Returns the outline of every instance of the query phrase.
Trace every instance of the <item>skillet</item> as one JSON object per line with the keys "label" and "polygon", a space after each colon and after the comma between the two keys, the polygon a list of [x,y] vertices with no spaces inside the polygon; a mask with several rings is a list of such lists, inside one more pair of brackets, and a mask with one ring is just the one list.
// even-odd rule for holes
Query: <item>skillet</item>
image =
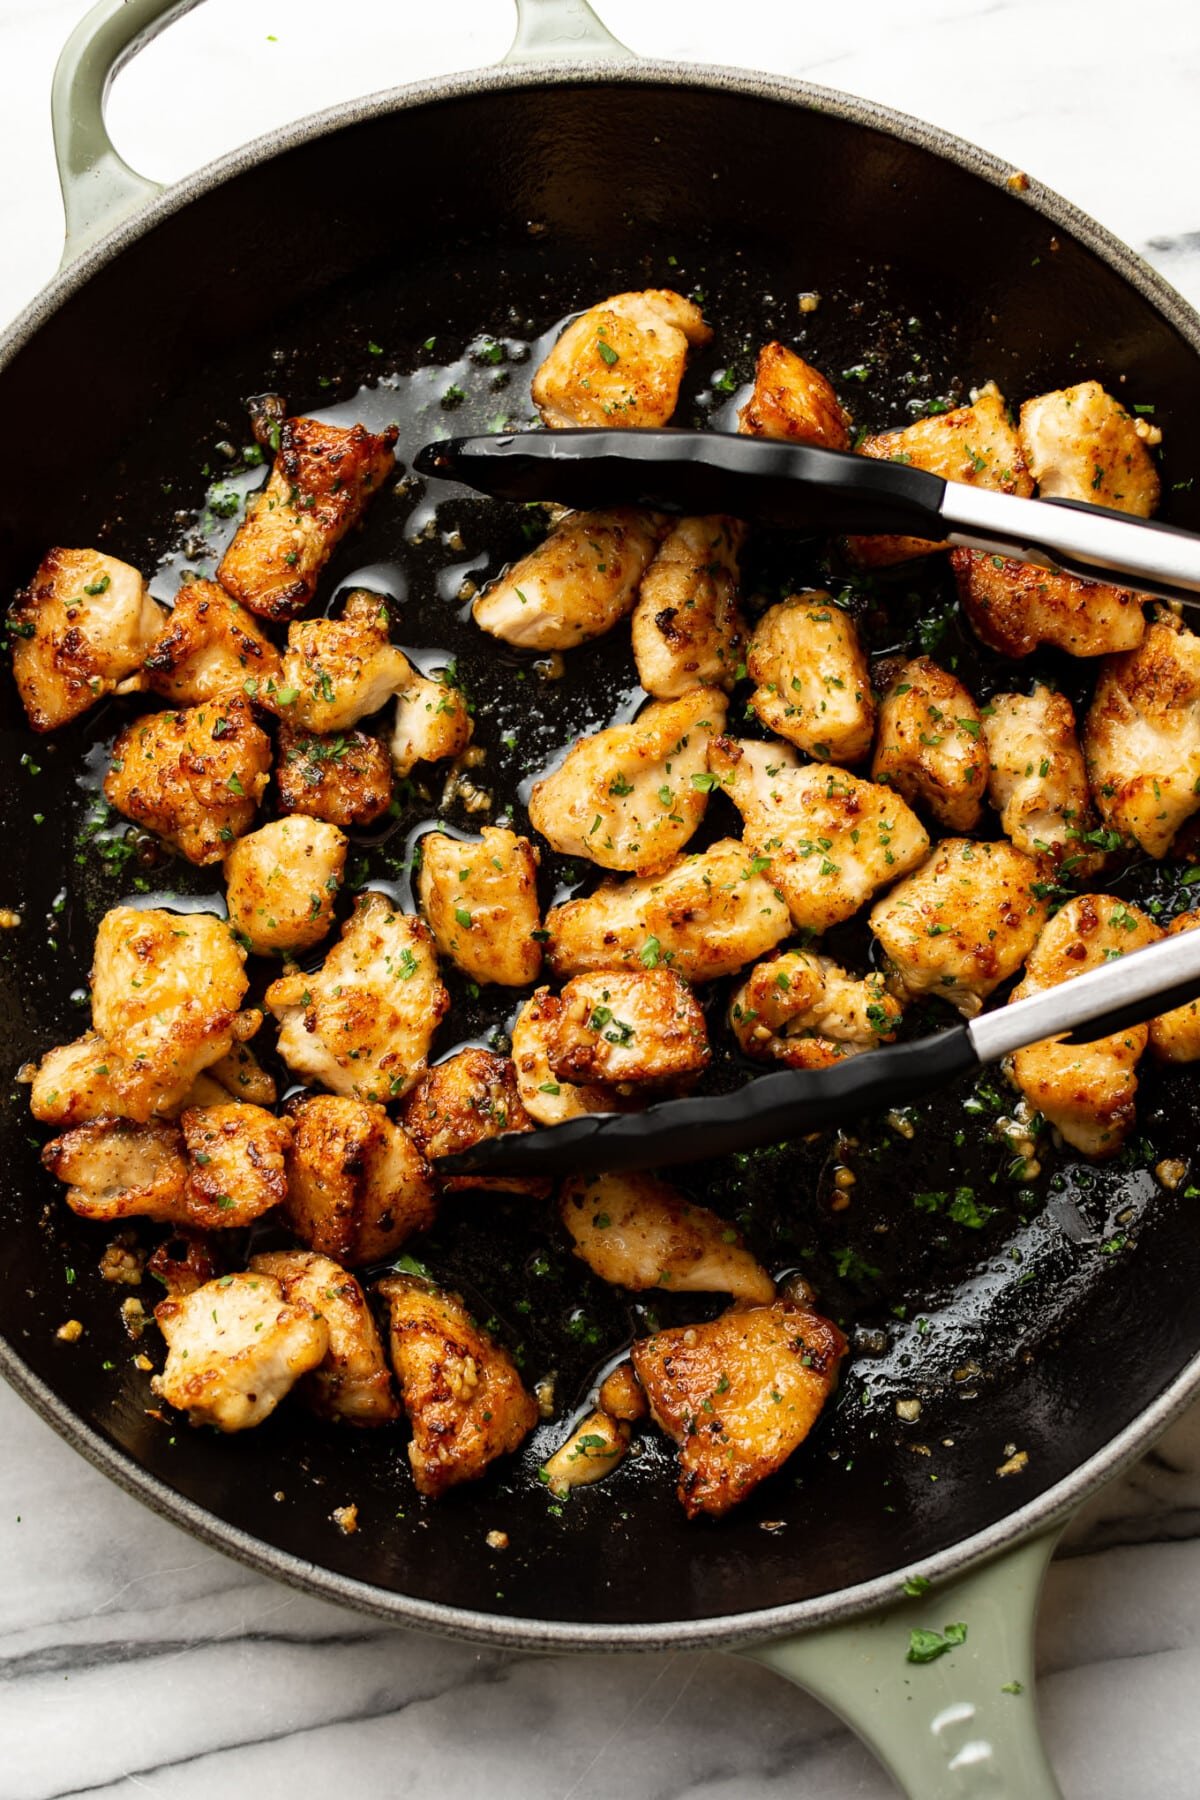
{"label": "skillet", "polygon": [[[1196,529],[1200,321],[1154,274],[1065,203],[945,134],[832,92],[747,74],[628,62],[580,5],[522,6],[519,51],[551,58],[385,94],[278,132],[158,197],[119,162],[102,129],[102,94],[114,64],[183,5],[105,2],[80,27],[60,66],[54,101],[70,231],[68,265],[0,345],[0,581],[11,591],[64,533],[151,568],[164,598],[227,529],[214,479],[247,485],[245,396],[277,389],[298,409],[400,425],[403,461],[427,438],[523,418],[523,383],[564,315],[607,292],[657,283],[701,293],[719,340],[691,371],[680,422],[715,423],[760,342],[779,334],[836,375],[863,425],[891,425],[992,375],[1012,398],[1091,375],[1155,410],[1169,445],[1167,519]],[[864,1730],[906,1782],[926,1794],[1055,1791],[1032,1737],[1032,1703],[1000,1688],[1029,1678],[1029,1627],[1046,1537],[980,1575],[976,1564],[1041,1532],[1146,1445],[1200,1384],[1197,1248],[1187,1181],[1164,1190],[1152,1167],[1188,1155],[1200,1122],[1189,1082],[1145,1082],[1132,1150],[1099,1171],[1060,1157],[1027,1181],[990,1131],[1004,1098],[985,1082],[899,1122],[864,1121],[857,1147],[822,1140],[709,1171],[703,1194],[739,1221],[774,1269],[801,1268],[854,1337],[838,1403],[790,1469],[719,1526],[686,1526],[669,1494],[671,1458],[655,1447],[560,1512],[532,1477],[548,1437],[513,1468],[434,1507],[414,1500],[399,1441],[348,1441],[287,1413],[232,1443],[161,1422],[97,1263],[105,1239],[64,1211],[39,1166],[22,1090],[4,1094],[0,1365],[10,1380],[78,1448],[138,1495],[217,1546],[324,1596],[480,1641],[546,1649],[744,1645],[848,1711],[871,1699]],[[8,687],[3,710],[5,902],[24,922],[0,944],[0,1042],[7,1070],[78,1028],[77,990],[101,913],[128,893],[196,904],[211,878],[150,861],[99,816],[94,783],[118,710],[34,744]],[[610,643],[575,652],[557,682],[479,639],[460,616],[460,582],[490,573],[524,545],[525,515],[416,487],[381,506],[328,572],[326,599],[360,578],[394,599],[400,639],[430,663],[455,657],[500,794],[520,813],[521,785],[571,737],[634,704],[628,655]],[[466,1197],[420,1254],[492,1316],[534,1376],[553,1363],[564,1405],[582,1399],[601,1361],[648,1318],[572,1269],[537,1208]],[[880,651],[917,644],[949,657],[981,695],[1016,673],[978,657],[934,568],[848,592]],[[840,576],[804,545],[765,543],[753,579],[764,595]],[[402,884],[407,833],[439,806],[418,794],[385,843],[360,847],[362,880]],[[966,1620],[967,1645],[925,1669],[904,1664],[909,1628]],[[971,1186],[982,1224],[933,1230],[911,1196]],[[1119,891],[1178,911],[1188,899],[1177,868],[1127,870]],[[939,1585],[879,1624],[857,1624],[916,1572]],[[452,1044],[504,1026],[456,990]],[[834,1208],[836,1156],[858,1176],[850,1208]],[[353,1499],[361,1529],[342,1537],[329,1515]],[[54,1338],[68,1315],[86,1326],[80,1346]],[[916,1395],[922,1413],[907,1425],[894,1406]],[[490,1530],[509,1534],[502,1558],[485,1547]],[[551,863],[547,893],[571,874]]]}

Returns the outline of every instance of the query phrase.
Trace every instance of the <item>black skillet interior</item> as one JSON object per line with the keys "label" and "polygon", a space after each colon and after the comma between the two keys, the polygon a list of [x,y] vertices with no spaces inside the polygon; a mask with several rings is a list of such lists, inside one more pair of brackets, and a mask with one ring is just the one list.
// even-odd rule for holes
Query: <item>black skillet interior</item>
{"label": "black skillet interior", "polygon": [[[901,424],[993,377],[1011,399],[1094,374],[1164,425],[1166,518],[1200,526],[1200,371],[1193,348],[1106,264],[1016,198],[950,161],[855,122],[745,94],[647,82],[474,94],[349,127],[241,174],[136,242],[51,318],[0,378],[0,586],[26,580],[46,544],[93,541],[159,574],[164,597],[233,530],[229,495],[262,477],[243,463],[246,395],[279,390],[295,409],[401,424],[400,457],[435,435],[526,421],[535,343],[573,309],[625,286],[672,285],[701,299],[718,335],[690,369],[680,423],[721,420],[760,343],[777,334],[829,372],[861,425]],[[651,1437],[611,1480],[559,1506],[535,1475],[596,1373],[636,1329],[703,1313],[703,1301],[613,1295],[567,1254],[549,1208],[522,1199],[455,1198],[415,1254],[464,1291],[518,1354],[531,1381],[555,1371],[559,1413],[511,1467],[432,1506],[414,1496],[400,1434],[339,1434],[287,1406],[264,1428],[229,1441],[159,1416],[136,1355],[162,1358],[156,1332],[132,1344],[96,1265],[112,1232],[75,1221],[40,1166],[23,1088],[5,1091],[0,1316],[9,1346],[77,1415],[162,1483],[291,1558],[396,1594],[499,1615],[610,1625],[751,1613],[865,1581],[963,1539],[1055,1484],[1135,1417],[1200,1347],[1200,1258],[1191,1170],[1169,1191],[1150,1172],[1164,1157],[1188,1163],[1200,1126],[1192,1082],[1146,1077],[1137,1140],[1115,1164],[1092,1170],[1046,1145],[1035,1174],[994,1129],[1013,1100],[995,1076],[891,1120],[867,1119],[841,1146],[828,1138],[683,1174],[684,1183],[739,1222],[774,1270],[803,1270],[854,1340],[838,1402],[795,1462],[721,1525],[686,1525],[671,1492],[671,1456]],[[521,783],[579,731],[608,721],[637,698],[626,632],[570,654],[557,680],[465,622],[460,584],[493,572],[544,527],[539,515],[417,485],[382,498],[325,580],[325,605],[355,577],[393,597],[397,637],[429,667],[453,657],[488,757],[476,779],[522,822]],[[47,742],[26,733],[10,686],[3,743],[5,874],[0,899],[25,921],[0,946],[5,1069],[81,1029],[80,991],[98,917],[120,897],[218,892],[206,873],[147,859],[95,802],[102,750],[129,707],[113,705]],[[876,654],[928,648],[983,694],[1033,674],[979,656],[935,561],[872,581],[852,580],[806,545],[762,539],[749,557],[748,585],[758,607],[801,584],[831,583],[860,616]],[[406,793],[401,814],[355,853],[354,879],[402,883],[412,827],[434,816],[469,831],[480,822],[442,799],[438,773]],[[454,1012],[434,1051],[504,1030],[513,995],[472,997],[456,982]],[[1188,896],[1179,867],[1125,870],[1113,885],[1174,912]],[[1087,669],[1040,664],[1080,700]],[[581,876],[546,858],[545,896]],[[330,1513],[357,1502],[359,1532],[342,1536]],[[74,1346],[54,1337],[69,1316],[86,1327]],[[1028,1453],[1023,1474],[996,1475],[1016,1450]],[[718,796],[711,831],[737,828]],[[921,1400],[914,1423],[896,1416],[898,1398]],[[714,1080],[743,1078],[727,1056]]]}

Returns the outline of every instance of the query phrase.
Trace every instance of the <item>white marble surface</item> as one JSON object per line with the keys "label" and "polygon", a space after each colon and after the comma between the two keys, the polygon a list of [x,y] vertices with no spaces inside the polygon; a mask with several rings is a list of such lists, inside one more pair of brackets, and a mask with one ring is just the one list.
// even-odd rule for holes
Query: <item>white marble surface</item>
{"label": "white marble surface", "polygon": [[[472,1651],[381,1626],[253,1576],[145,1511],[81,1462],[6,1389],[0,1395],[0,1800],[144,1793],[170,1800],[283,1800],[296,1792],[404,1796],[437,1788],[442,1800],[570,1800],[599,1793],[634,1800],[747,1800],[804,1793],[859,1800],[893,1791],[868,1756],[827,1712],[760,1668],[715,1655],[540,1660]],[[848,0],[824,9],[782,0],[600,0],[608,23],[640,52],[771,67],[877,97],[972,137],[1057,187],[1141,249],[1192,298],[1200,301],[1200,8],[1173,0],[927,0]],[[1069,1800],[1191,1800],[1200,1789],[1200,1408],[1178,1423],[1155,1454],[1087,1507],[1051,1572],[1039,1639],[1042,1703],[1050,1751]],[[505,46],[506,0],[355,0],[330,31],[328,0],[210,0],[121,77],[111,107],[118,142],[146,173],[169,178],[281,119],[379,85],[485,61]],[[7,175],[0,197],[0,317],[14,313],[54,269],[61,235],[46,104],[55,51],[83,10],[78,0],[0,0],[0,143]]]}

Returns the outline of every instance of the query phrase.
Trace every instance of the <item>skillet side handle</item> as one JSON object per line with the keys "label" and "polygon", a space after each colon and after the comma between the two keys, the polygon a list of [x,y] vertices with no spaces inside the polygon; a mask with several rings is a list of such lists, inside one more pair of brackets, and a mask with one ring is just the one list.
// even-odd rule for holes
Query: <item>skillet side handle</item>
{"label": "skillet side handle", "polygon": [[586,0],[515,0],[517,23],[514,40],[503,60],[504,64],[542,62],[561,59],[603,58],[624,61],[633,60],[633,53],[606,28]]}
{"label": "skillet side handle", "polygon": [[[799,1684],[831,1708],[865,1741],[911,1800],[1061,1800],[1061,1794],[1040,1739],[1034,1694],[1034,1627],[1041,1584],[1060,1531],[1056,1529],[917,1599],[906,1599],[883,1612],[742,1652]],[[951,1621],[967,1624],[966,1641],[930,1663],[918,1665],[906,1661],[911,1631],[917,1627],[942,1631]]]}

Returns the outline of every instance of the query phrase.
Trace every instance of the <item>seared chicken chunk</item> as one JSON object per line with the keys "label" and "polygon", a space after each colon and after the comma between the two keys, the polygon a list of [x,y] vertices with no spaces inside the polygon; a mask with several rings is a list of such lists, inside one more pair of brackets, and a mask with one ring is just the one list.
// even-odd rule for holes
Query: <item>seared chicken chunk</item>
{"label": "seared chicken chunk", "polygon": [[820,1068],[893,1040],[901,1015],[901,1004],[887,992],[882,976],[872,973],[861,979],[850,975],[831,958],[805,951],[789,951],[757,965],[731,998],[729,1013],[731,1026],[744,1052],[758,1059],[779,1061],[793,1068]]}
{"label": "seared chicken chunk", "polygon": [[[1011,1075],[1032,1107],[1056,1127],[1070,1145],[1095,1158],[1111,1156],[1119,1150],[1135,1123],[1136,1064],[1147,1046],[1150,1027],[1142,1023],[1085,1045],[1048,1040],[1013,1053]],[[1106,894],[1088,894],[1072,898],[1047,924],[1028,959],[1024,977],[1011,996],[1013,1001],[1056,985],[1158,940],[1163,932],[1137,908]]]}
{"label": "seared chicken chunk", "polygon": [[461,1300],[420,1280],[394,1275],[382,1281],[378,1290],[389,1304],[392,1360],[413,1432],[408,1454],[418,1492],[435,1498],[453,1485],[478,1478],[492,1461],[515,1450],[537,1422],[537,1408],[506,1351],[474,1324]]}
{"label": "seared chicken chunk", "polygon": [[784,745],[719,738],[710,748],[709,763],[745,819],[745,842],[755,858],[766,863],[768,877],[785,901],[796,926],[818,932],[856,912],[877,890],[914,868],[925,856],[930,841],[919,821],[899,795],[832,765],[801,764],[794,750]]}
{"label": "seared chicken chunk", "polygon": [[558,976],[608,969],[670,966],[691,982],[704,982],[731,974],[777,945],[791,930],[789,910],[751,851],[737,840],[724,837],[699,854],[681,857],[660,875],[621,882],[605,881],[590,895],[554,907],[546,917],[548,963]]}
{"label": "seared chicken chunk", "polygon": [[360,1426],[386,1425],[399,1417],[400,1411],[378,1331],[359,1281],[331,1259],[307,1250],[284,1250],[261,1254],[251,1259],[250,1271],[278,1281],[285,1303],[307,1303],[328,1328],[328,1349],[322,1362],[304,1378],[299,1391],[320,1416]]}
{"label": "seared chicken chunk", "polygon": [[[533,1131],[535,1124],[522,1103],[516,1069],[510,1059],[479,1047],[469,1047],[425,1072],[407,1097],[403,1113],[405,1128],[435,1170],[438,1159],[462,1152],[484,1140],[513,1132]],[[445,1190],[480,1189],[545,1194],[549,1186],[536,1179],[462,1176],[447,1179]]]}
{"label": "seared chicken chunk", "polygon": [[186,1109],[179,1118],[189,1164],[189,1223],[203,1227],[233,1228],[248,1225],[272,1207],[287,1200],[286,1159],[293,1138],[290,1120],[277,1118],[259,1106],[234,1102]]}
{"label": "seared chicken chunk", "polygon": [[[1168,1063],[1182,1063],[1200,1060],[1200,1001],[1193,1001],[1155,1018],[1150,1023],[1150,1045],[1155,1058]],[[1166,935],[1171,936],[1200,927],[1200,912],[1188,911],[1178,915],[1168,926]]]}
{"label": "seared chicken chunk", "polygon": [[633,650],[641,684],[655,699],[674,699],[699,684],[729,689],[739,677],[745,652],[746,626],[739,609],[739,554],[745,528],[734,519],[714,515],[680,519],[670,530],[642,579],[632,623]]}
{"label": "seared chicken chunk", "polygon": [[280,1022],[277,1049],[289,1067],[304,1078],[319,1081],[333,1092],[369,1101],[382,1101],[405,1093],[425,1067],[430,1042],[451,1001],[439,977],[432,937],[423,920],[400,912],[383,894],[373,891],[362,896],[320,969],[310,974],[288,974],[270,985],[264,1001]]}
{"label": "seared chicken chunk", "polygon": [[727,1221],[709,1209],[689,1201],[673,1187],[648,1173],[577,1175],[566,1181],[560,1199],[560,1212],[578,1255],[601,1280],[635,1291],[658,1288],[682,1292],[723,1292],[742,1302],[769,1303],[775,1296],[774,1282],[742,1242],[740,1235]]}
{"label": "seared chicken chunk", "polygon": [[556,1047],[563,1002],[546,987],[539,988],[520,1010],[512,1027],[512,1057],[519,1097],[528,1116],[541,1125],[552,1125],[591,1112],[623,1110],[629,1105],[615,1090],[596,1084],[575,1085],[556,1076],[551,1068],[550,1055]]}
{"label": "seared chicken chunk", "polygon": [[1091,825],[1089,789],[1083,758],[1076,735],[1074,710],[1066,697],[1038,683],[1030,695],[1010,693],[993,696],[982,720],[989,758],[989,794],[1005,832],[1017,848],[1032,856],[1050,855],[1077,873],[1094,861],[1081,848],[1082,838]]}
{"label": "seared chicken chunk", "polygon": [[924,804],[939,822],[957,831],[973,830],[980,818],[989,775],[989,756],[980,714],[969,692],[956,678],[923,655],[903,665],[881,703],[878,736],[871,770],[874,781],[891,786],[914,805]]}
{"label": "seared chicken chunk", "polygon": [[575,1085],[667,1082],[697,1077],[711,1058],[704,1016],[686,982],[671,969],[661,967],[635,971],[609,970],[575,976],[563,990],[557,1030],[549,1051],[552,1076]]}
{"label": "seared chicken chunk", "polygon": [[292,1110],[293,1138],[287,1161],[289,1223],[304,1244],[346,1267],[379,1260],[395,1252],[406,1238],[431,1226],[434,1216],[434,1183],[427,1162],[408,1133],[390,1119],[382,1107],[336,1096],[316,1096],[296,1103]]}
{"label": "seared chicken chunk", "polygon": [[472,610],[475,621],[488,634],[523,649],[566,650],[603,634],[633,609],[641,576],[654,555],[659,540],[659,522],[654,514],[627,509],[569,513],[534,550],[508,568],[475,599]]}
{"label": "seared chicken chunk", "polygon": [[980,640],[1003,655],[1016,658],[1029,655],[1040,645],[1049,645],[1080,658],[1130,650],[1140,642],[1146,626],[1140,596],[1125,588],[1083,580],[1064,572],[966,548],[955,548],[950,555],[961,603]]}
{"label": "seared chicken chunk", "polygon": [[217,569],[219,584],[258,615],[275,620],[293,619],[313,598],[319,576],[345,533],[359,520],[372,496],[380,489],[394,468],[395,428],[376,436],[359,424],[346,428],[302,417],[285,420],[280,429],[278,454],[266,485],[247,503],[246,515]]}
{"label": "seared chicken chunk", "polygon": [[540,1469],[540,1476],[552,1494],[559,1498],[566,1498],[574,1488],[589,1485],[607,1476],[620,1462],[628,1448],[630,1434],[628,1426],[598,1408],[590,1413],[576,1426],[567,1439]]}
{"label": "seared chicken chunk", "polygon": [[222,1272],[215,1261],[210,1240],[203,1232],[177,1225],[170,1234],[160,1242],[145,1264],[146,1271],[159,1281],[172,1298],[186,1296],[213,1279]]}
{"label": "seared chicken chunk", "polygon": [[371,825],[386,812],[392,800],[393,780],[390,757],[380,741],[358,730],[324,736],[302,732],[280,724],[276,776],[280,807],[287,812],[304,814],[344,828]]}
{"label": "seared chicken chunk", "polygon": [[756,626],[747,659],[748,674],[757,685],[749,703],[767,728],[819,760],[848,764],[860,760],[870,750],[875,714],[868,666],[851,617],[822,592],[792,597],[769,609]]}
{"label": "seared chicken chunk", "polygon": [[220,860],[229,841],[248,830],[269,779],[271,748],[269,737],[254,723],[248,701],[238,695],[186,709],[151,712],[132,722],[116,738],[103,792],[111,805],[135,823],[159,835],[192,862],[203,866]]}
{"label": "seared chicken chunk", "polygon": [[544,422],[552,428],[584,426],[650,427],[667,425],[675,410],[689,347],[707,344],[712,333],[694,304],[671,290],[651,290],[614,295],[587,310],[568,325],[533,378],[532,398]]}
{"label": "seared chicken chunk", "polygon": [[1085,723],[1083,745],[1092,793],[1104,823],[1140,845],[1150,856],[1163,857],[1180,826],[1200,808],[1200,636],[1164,620],[1150,625],[1140,647],[1104,662]]}
{"label": "seared chicken chunk", "polygon": [[449,682],[423,676],[412,668],[398,696],[390,743],[392,763],[396,774],[403,779],[419,762],[432,762],[457,757],[468,747],[473,731],[473,722],[462,692]]}
{"label": "seared chicken chunk", "polygon": [[215,1279],[185,1296],[166,1298],[155,1309],[155,1316],[169,1348],[164,1371],[153,1381],[155,1392],[188,1415],[190,1422],[232,1432],[254,1427],[266,1419],[300,1378],[319,1365],[329,1350],[329,1328],[306,1300],[285,1301],[279,1282],[266,1275],[248,1271]]}
{"label": "seared chicken chunk", "polygon": [[1039,895],[1038,864],[1005,842],[979,842],[953,838],[939,842],[925,864],[874,905],[869,922],[892,967],[894,988],[903,995],[938,994],[969,1018],[980,1010],[983,999],[1020,966],[1036,941],[1048,914],[1047,900]]}
{"label": "seared chicken chunk", "polygon": [[1042,496],[1068,499],[1117,509],[1144,517],[1151,516],[1158,503],[1161,485],[1146,443],[1159,440],[1161,433],[1134,420],[1117,401],[1094,380],[1044,394],[1021,405],[1019,431],[1023,453]]}
{"label": "seared chicken chunk", "polygon": [[46,554],[30,586],[18,594],[8,614],[7,627],[13,642],[13,674],[32,729],[48,733],[82,714],[98,699],[115,691],[135,691],[145,685],[138,673],[147,650],[162,625],[163,610],[148,596],[143,578],[135,568],[97,551],[54,548]]}
{"label": "seared chicken chunk", "polygon": [[282,666],[282,683],[261,695],[262,702],[292,726],[317,735],[344,732],[406,687],[414,671],[405,654],[390,641],[387,601],[365,590],[356,590],[348,597],[341,618],[318,618],[291,623]]}
{"label": "seared chicken chunk", "polygon": [[[987,383],[970,405],[920,420],[906,427],[866,438],[858,448],[862,455],[908,464],[950,480],[1026,497],[1033,494],[1033,484],[1017,434],[1009,420],[1004,400],[993,383]],[[881,535],[854,537],[849,541],[856,560],[865,567],[891,564],[946,547],[941,543],[912,537]]]}
{"label": "seared chicken chunk", "polygon": [[781,1299],[768,1306],[734,1307],[713,1322],[663,1331],[634,1343],[630,1354],[656,1422],[680,1447],[679,1498],[689,1518],[699,1515],[721,1516],[784,1463],[810,1432],[835,1385],[847,1342],[836,1326],[815,1312]]}
{"label": "seared chicken chunk", "polygon": [[738,414],[738,429],[741,434],[774,439],[785,439],[816,444],[835,450],[849,450],[851,420],[838,401],[831,384],[822,374],[783,344],[773,340],[758,353],[753,393]]}
{"label": "seared chicken chunk", "polygon": [[80,1217],[108,1222],[137,1216],[179,1224],[189,1220],[188,1173],[179,1128],[158,1119],[140,1124],[124,1118],[100,1117],[79,1125],[46,1144],[41,1153],[43,1165],[67,1185],[66,1202]]}
{"label": "seared chicken chunk", "polygon": [[242,691],[251,699],[264,698],[282,682],[280,654],[252,617],[215,582],[197,579],[180,589],[173,606],[145,655],[143,666],[149,688],[177,706],[192,706]]}
{"label": "seared chicken chunk", "polygon": [[421,838],[421,861],[417,887],[419,904],[440,951],[477,982],[519,987],[535,982],[541,969],[540,914],[536,882],[538,857],[529,839],[502,828],[485,827],[480,841],[458,840],[436,831]]}
{"label": "seared chicken chunk", "polygon": [[[72,1125],[109,1116],[130,1116],[124,1090],[131,1085],[129,1072],[123,1064],[113,1067],[108,1047],[98,1032],[90,1030],[74,1041],[47,1051],[33,1073],[30,1088],[31,1112],[40,1122],[56,1125]],[[158,1095],[150,1088],[146,1097],[136,1096],[138,1114],[150,1118]]]}
{"label": "seared chicken chunk", "polygon": [[559,853],[583,856],[605,868],[651,873],[663,870],[694,833],[703,817],[708,797],[707,752],[711,737],[724,727],[727,701],[717,689],[696,687],[674,701],[650,702],[632,724],[608,728],[578,741],[556,770],[535,785],[528,805],[531,822]]}
{"label": "seared chicken chunk", "polygon": [[612,1418],[620,1421],[635,1422],[645,1417],[648,1410],[646,1398],[630,1361],[622,1360],[601,1382],[597,1396],[599,1407]]}
{"label": "seared chicken chunk", "polygon": [[340,828],[299,814],[270,822],[239,840],[226,854],[224,865],[230,921],[250,950],[259,955],[295,955],[317,944],[331,929],[334,905],[344,872],[348,842]]}

